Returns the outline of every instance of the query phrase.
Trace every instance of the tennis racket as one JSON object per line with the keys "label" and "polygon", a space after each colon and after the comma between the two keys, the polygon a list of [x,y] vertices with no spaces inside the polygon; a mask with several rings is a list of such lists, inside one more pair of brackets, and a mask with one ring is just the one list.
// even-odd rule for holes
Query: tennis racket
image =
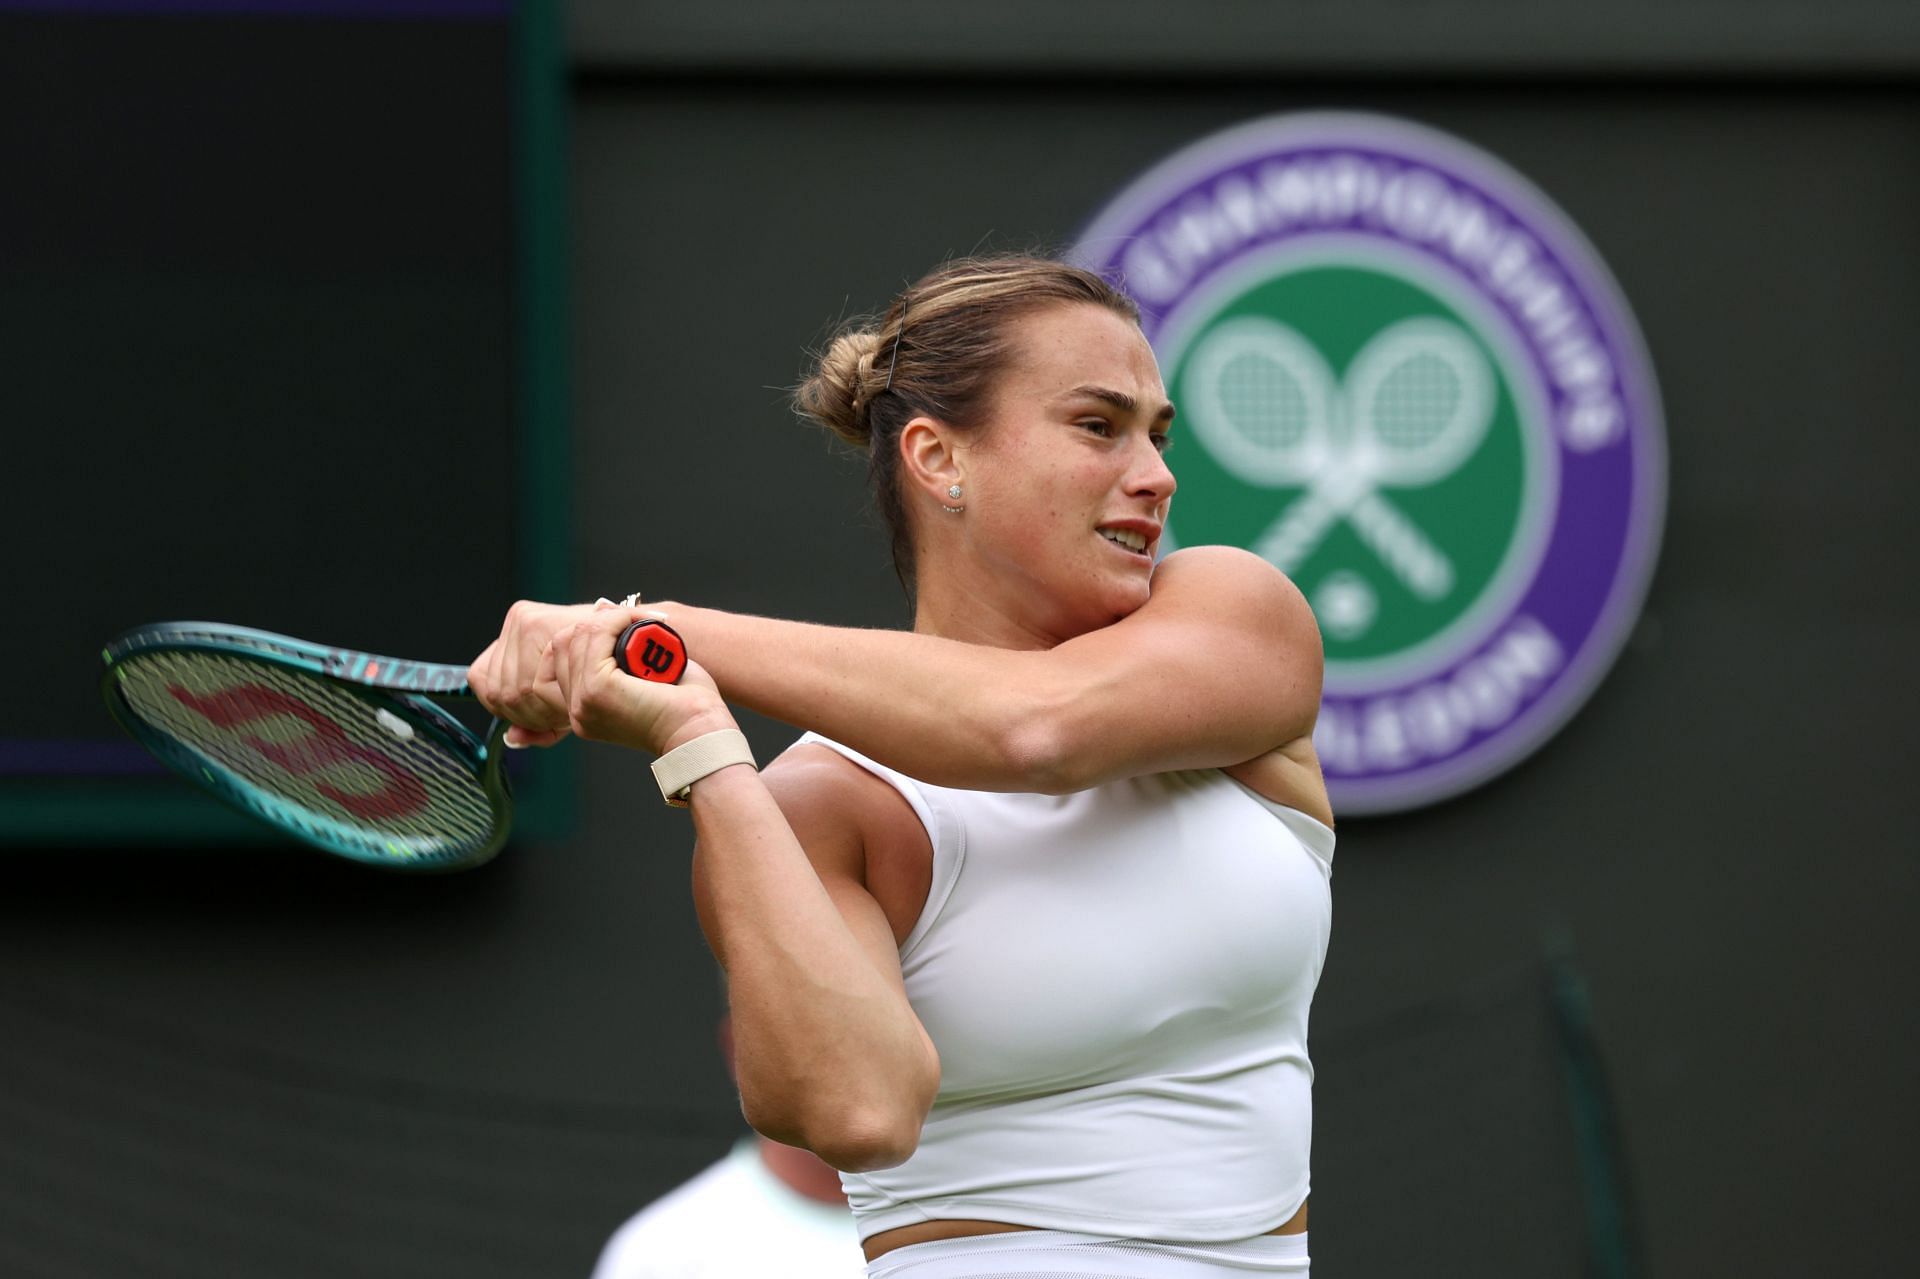
{"label": "tennis racket", "polygon": [[[137,627],[104,647],[103,698],[120,725],[154,756],[229,804],[320,849],[364,862],[405,870],[448,871],[473,868],[497,854],[511,830],[512,799],[502,760],[506,722],[495,719],[483,737],[428,697],[471,699],[464,666],[417,662],[315,644],[270,632],[215,623],[175,622]],[[616,641],[615,663],[630,676],[677,683],[688,661],[683,639],[663,622],[646,618],[627,627]]]}

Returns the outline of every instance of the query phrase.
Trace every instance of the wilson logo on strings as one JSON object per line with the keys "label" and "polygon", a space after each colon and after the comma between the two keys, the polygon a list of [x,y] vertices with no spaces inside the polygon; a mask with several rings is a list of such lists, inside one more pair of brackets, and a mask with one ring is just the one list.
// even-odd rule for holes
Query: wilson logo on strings
{"label": "wilson logo on strings", "polygon": [[[240,684],[201,694],[176,683],[166,686],[170,696],[214,726],[233,733],[258,756],[306,784],[345,811],[364,820],[391,820],[412,815],[426,809],[429,794],[423,783],[379,751],[357,743],[331,719],[296,698],[263,684]],[[346,790],[327,774],[355,764],[379,773],[381,784],[374,790]],[[274,740],[260,734],[242,732],[247,726],[289,717],[304,725],[307,731],[283,740]]]}

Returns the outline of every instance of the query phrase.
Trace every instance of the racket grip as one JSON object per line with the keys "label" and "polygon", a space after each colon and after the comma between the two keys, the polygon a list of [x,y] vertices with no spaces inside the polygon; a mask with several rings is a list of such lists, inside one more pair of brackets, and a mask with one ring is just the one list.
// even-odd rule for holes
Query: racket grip
{"label": "racket grip", "polygon": [[653,619],[643,619],[630,624],[619,634],[614,649],[614,662],[625,674],[655,682],[677,683],[685,669],[688,658],[685,642],[679,634],[664,622]]}

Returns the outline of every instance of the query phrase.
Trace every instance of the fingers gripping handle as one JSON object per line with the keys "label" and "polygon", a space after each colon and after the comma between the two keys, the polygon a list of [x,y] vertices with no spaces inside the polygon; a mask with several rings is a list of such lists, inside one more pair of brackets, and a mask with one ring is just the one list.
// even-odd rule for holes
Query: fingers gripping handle
{"label": "fingers gripping handle", "polygon": [[[684,743],[654,761],[651,767],[665,802],[673,807],[688,807],[693,784],[715,772],[735,764],[755,765],[747,739],[736,728],[712,731]],[[657,682],[678,683],[688,661],[684,640],[662,621],[647,619],[631,624],[620,633],[614,649],[615,664],[626,674]]]}
{"label": "fingers gripping handle", "polygon": [[680,635],[664,622],[653,619],[642,619],[626,627],[617,638],[614,650],[615,664],[626,674],[655,682],[678,683],[685,669],[688,658],[686,646]]}

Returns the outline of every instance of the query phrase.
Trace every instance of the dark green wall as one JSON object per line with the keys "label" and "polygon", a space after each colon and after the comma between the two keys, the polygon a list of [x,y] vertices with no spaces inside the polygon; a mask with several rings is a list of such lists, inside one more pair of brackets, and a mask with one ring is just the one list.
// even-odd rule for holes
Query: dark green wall
{"label": "dark green wall", "polygon": [[[1920,375],[1908,354],[1919,331],[1920,106],[1910,88],[1623,84],[1081,85],[719,80],[656,83],[607,77],[580,94],[575,125],[583,587],[646,589],[817,619],[886,623],[899,615],[881,541],[860,517],[859,475],[780,411],[803,346],[840,313],[875,307],[928,262],[978,244],[1058,243],[1140,167],[1202,133],[1268,111],[1333,105],[1398,114],[1454,132],[1506,159],[1562,204],[1606,256],[1641,319],[1661,378],[1671,435],[1671,503],[1662,562],[1639,630],[1590,704],[1528,764],[1441,809],[1343,827],[1332,954],[1315,1013],[1320,1102],[1314,1206],[1315,1259],[1331,1274],[1578,1272],[1580,1168],[1545,1033],[1536,964],[1549,937],[1569,938],[1593,996],[1651,1273],[1776,1273],[1870,1265],[1911,1176],[1900,1154],[1915,1128],[1903,1081],[1914,1035],[1901,992],[1913,959],[1911,821],[1896,775],[1917,625],[1912,410]],[[733,542],[676,548],[670,529],[738,526]]]}
{"label": "dark green wall", "polygon": [[[1479,791],[1418,815],[1344,824],[1335,878],[1336,933],[1314,1020],[1318,1087],[1313,1249],[1322,1275],[1579,1275],[1587,1264],[1583,1165],[1541,958],[1567,946],[1590,996],[1647,1275],[1879,1273],[1914,1196],[1912,804],[1899,773],[1920,627],[1912,502],[1920,326],[1920,18],[1908,4],[1290,4],[681,6],[578,3],[570,10],[573,587],[582,596],[631,590],[829,621],[894,625],[904,613],[854,464],[784,412],[806,346],[952,251],[1060,243],[1138,169],[1206,131],[1270,111],[1327,106],[1394,113],[1454,132],[1510,162],[1571,214],[1609,262],[1646,331],[1667,405],[1672,487],[1664,550],[1641,626],[1592,700],[1534,759]],[[627,1212],[719,1156],[740,1122],[711,1039],[719,997],[688,906],[685,816],[661,808],[639,757],[582,750],[579,829],[453,879],[394,880],[333,859],[241,848],[12,851],[0,879],[0,1274],[579,1275]],[[751,723],[763,759],[791,734]]]}

